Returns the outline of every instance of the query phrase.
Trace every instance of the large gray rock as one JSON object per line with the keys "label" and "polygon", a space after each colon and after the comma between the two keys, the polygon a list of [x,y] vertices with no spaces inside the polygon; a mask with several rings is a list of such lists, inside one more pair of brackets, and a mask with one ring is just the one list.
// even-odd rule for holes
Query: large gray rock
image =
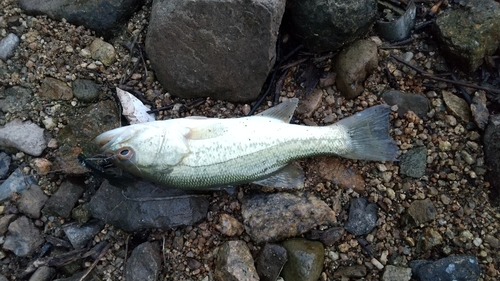
{"label": "large gray rock", "polygon": [[194,194],[184,191],[172,189],[162,189],[150,183],[144,182],[140,182],[130,183],[129,187],[119,188],[111,185],[106,181],[101,186],[89,204],[90,210],[93,216],[118,227],[126,231],[135,231],[150,228],[169,229],[174,227],[191,225],[206,217],[208,209],[209,202],[204,196]]}
{"label": "large gray rock", "polygon": [[274,63],[277,36],[285,6],[285,0],[250,0],[246,1],[226,0],[203,0],[197,1],[175,0],[168,1],[154,0],[146,42],[146,50],[158,80],[171,94],[185,98],[204,97],[209,96],[213,98],[240,102],[253,100],[257,97],[268,74]]}
{"label": "large gray rock", "polygon": [[289,0],[287,6],[291,14],[291,18],[300,37],[304,39],[307,46],[310,50],[317,52],[334,51],[362,37],[369,32],[376,19],[377,13],[377,0],[345,0],[341,1],[323,0]]}
{"label": "large gray rock", "polygon": [[29,121],[24,122],[19,119],[15,119],[7,123],[4,127],[0,127],[0,147],[15,148],[28,154],[34,156],[40,156],[47,145],[48,141],[44,134],[44,130],[37,125]]}
{"label": "large gray rock", "polygon": [[441,42],[440,46],[444,50],[443,54],[448,56],[449,60],[456,63],[456,65],[466,71],[475,71],[482,63],[484,56],[492,55],[498,47],[500,43],[500,4],[492,0],[471,0],[459,2],[465,6],[459,5],[454,5],[452,9],[448,9],[436,19],[437,39]]}
{"label": "large gray rock", "polygon": [[44,1],[32,0],[19,0],[19,6],[29,14],[34,15],[44,14],[54,19],[60,20],[65,19],[69,22],[75,25],[82,25],[95,31],[99,35],[110,37],[122,28],[131,15],[146,1],[142,0],[85,0],[81,1],[63,0],[48,0]]}

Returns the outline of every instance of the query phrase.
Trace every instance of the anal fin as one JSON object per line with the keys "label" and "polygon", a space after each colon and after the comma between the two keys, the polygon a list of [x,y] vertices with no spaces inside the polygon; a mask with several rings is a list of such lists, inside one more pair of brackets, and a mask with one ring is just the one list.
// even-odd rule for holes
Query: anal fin
{"label": "anal fin", "polygon": [[279,170],[271,174],[267,177],[252,183],[268,187],[288,189],[302,189],[304,185],[304,173],[302,169],[297,163],[291,163]]}

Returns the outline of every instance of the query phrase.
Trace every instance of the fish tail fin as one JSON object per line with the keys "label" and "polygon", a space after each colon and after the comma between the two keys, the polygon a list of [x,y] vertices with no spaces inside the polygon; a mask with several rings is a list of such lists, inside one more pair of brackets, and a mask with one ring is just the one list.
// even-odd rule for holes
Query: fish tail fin
{"label": "fish tail fin", "polygon": [[348,143],[352,146],[346,152],[340,155],[346,158],[380,161],[397,161],[396,157],[398,153],[398,148],[395,142],[389,135],[389,115],[391,111],[390,106],[386,105],[376,105],[344,119],[331,126],[340,125],[346,130],[349,137]]}

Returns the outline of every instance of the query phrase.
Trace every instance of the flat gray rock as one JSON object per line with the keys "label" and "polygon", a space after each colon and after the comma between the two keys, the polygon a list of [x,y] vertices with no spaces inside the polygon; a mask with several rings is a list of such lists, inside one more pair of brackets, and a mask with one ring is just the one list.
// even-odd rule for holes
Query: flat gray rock
{"label": "flat gray rock", "polygon": [[14,148],[33,156],[40,156],[46,147],[48,142],[44,134],[44,130],[37,125],[28,120],[24,122],[19,119],[15,119],[7,123],[4,127],[0,127],[0,147],[7,147]]}
{"label": "flat gray rock", "polygon": [[365,235],[371,232],[375,228],[378,217],[377,214],[377,205],[373,203],[369,203],[367,199],[362,197],[358,198],[351,198],[350,205],[348,221],[345,224],[345,229],[349,232],[357,236]]}
{"label": "flat gray rock", "polygon": [[405,113],[409,111],[413,111],[420,119],[426,118],[429,107],[430,102],[425,96],[417,94],[411,93],[405,93],[395,90],[390,90],[383,93],[382,97],[385,102],[391,106],[396,105],[398,106],[398,115],[403,117]]}
{"label": "flat gray rock", "polygon": [[124,276],[126,281],[153,281],[157,280],[161,265],[160,246],[156,243],[145,242],[136,247],[132,252],[126,264]]}
{"label": "flat gray rock", "polygon": [[9,88],[5,89],[4,94],[5,98],[0,98],[0,110],[6,113],[9,112],[9,113],[20,112],[26,110],[26,105],[29,103],[32,96],[32,91],[26,88],[18,86],[14,86]]}
{"label": "flat gray rock", "polygon": [[131,183],[129,187],[120,188],[113,186],[106,181],[101,186],[90,202],[89,207],[93,216],[118,227],[126,231],[134,231],[151,228],[168,229],[175,227],[182,226],[191,225],[206,217],[209,203],[205,196],[174,189],[162,189],[157,186],[147,182],[139,182]]}
{"label": "flat gray rock", "polygon": [[84,187],[77,183],[67,180],[60,185],[58,189],[49,199],[46,203],[42,212],[55,215],[65,218],[69,218],[72,210],[78,200],[82,195],[84,191]]}
{"label": "flat gray rock", "polygon": [[23,257],[28,256],[34,253],[44,242],[44,240],[41,233],[27,217],[22,216],[14,221],[9,225],[8,229],[3,246],[4,249],[12,251],[16,256]]}
{"label": "flat gray rock", "polygon": [[80,225],[77,223],[70,223],[63,226],[63,230],[72,245],[74,249],[80,249],[86,246],[86,244],[98,234],[102,230],[104,226],[104,222],[95,219],[84,224]]}
{"label": "flat gray rock", "polygon": [[26,189],[31,185],[36,183],[32,176],[28,176],[23,174],[18,167],[0,186],[0,202],[9,198],[10,198],[11,193],[18,193]]}
{"label": "flat gray rock", "polygon": [[427,148],[423,146],[418,146],[420,147],[415,147],[408,150],[406,154],[404,154],[399,157],[400,163],[400,174],[415,178],[419,178],[425,175],[425,171],[427,163]]}
{"label": "flat gray rock", "polygon": [[4,60],[4,61],[13,56],[15,50],[19,44],[19,40],[20,41],[18,36],[12,33],[9,33],[6,37],[0,40],[0,59]]}
{"label": "flat gray rock", "polygon": [[23,190],[20,194],[20,197],[18,201],[18,207],[20,211],[29,217],[37,219],[40,218],[42,208],[45,203],[48,199],[48,196],[44,194],[41,188],[37,185],[30,185],[28,189]]}
{"label": "flat gray rock", "polygon": [[173,95],[185,98],[207,97],[238,102],[252,101],[257,98],[275,60],[277,35],[285,7],[285,0],[251,0],[245,1],[227,0],[206,0],[194,1],[176,0],[166,1],[154,0],[146,41],[146,50],[157,78],[165,88]]}

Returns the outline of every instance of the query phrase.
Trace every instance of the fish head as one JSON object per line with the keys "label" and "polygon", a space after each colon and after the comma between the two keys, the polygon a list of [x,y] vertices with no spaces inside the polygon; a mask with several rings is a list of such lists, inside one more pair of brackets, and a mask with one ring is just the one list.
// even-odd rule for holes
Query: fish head
{"label": "fish head", "polygon": [[160,146],[162,140],[147,126],[137,126],[143,124],[137,124],[118,128],[102,133],[94,139],[95,143],[105,155],[109,156],[114,164],[124,170],[140,177],[148,177],[152,167],[157,166],[157,152],[155,148]]}

